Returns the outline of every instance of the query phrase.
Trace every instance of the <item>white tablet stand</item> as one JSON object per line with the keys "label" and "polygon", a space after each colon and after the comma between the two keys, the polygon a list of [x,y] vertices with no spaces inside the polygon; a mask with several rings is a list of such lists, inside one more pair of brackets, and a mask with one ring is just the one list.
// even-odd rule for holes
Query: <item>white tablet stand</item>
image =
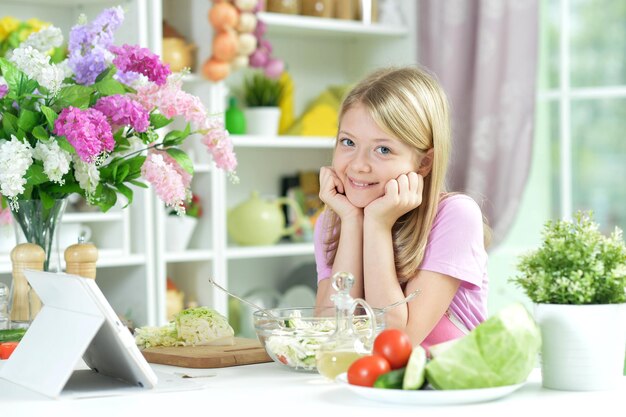
{"label": "white tablet stand", "polygon": [[25,271],[26,277],[41,299],[44,305],[9,360],[5,362],[0,370],[0,377],[50,397],[56,397],[60,394],[82,357],[90,368],[105,375],[124,380],[134,385],[151,388],[156,384],[156,376],[135,345],[133,337],[120,321],[96,284],[94,280],[72,275],[51,273],[38,271]]}

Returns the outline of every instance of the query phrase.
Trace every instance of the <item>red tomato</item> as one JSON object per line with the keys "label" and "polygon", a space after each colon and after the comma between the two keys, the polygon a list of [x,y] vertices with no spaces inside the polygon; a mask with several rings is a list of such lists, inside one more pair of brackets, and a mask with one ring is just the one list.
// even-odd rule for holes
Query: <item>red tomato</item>
{"label": "red tomato", "polygon": [[392,370],[402,368],[407,364],[413,348],[410,338],[404,331],[397,329],[388,329],[381,332],[375,339],[373,347],[373,353],[384,357],[389,363]]}
{"label": "red tomato", "polygon": [[2,342],[4,343],[0,343],[0,359],[8,359],[11,355],[17,346],[19,342]]}
{"label": "red tomato", "polygon": [[390,371],[391,369],[388,361],[384,357],[377,355],[368,355],[370,356],[365,356],[358,359],[352,363],[347,372],[347,378],[349,383],[353,385],[357,385],[369,387],[372,387],[379,376]]}

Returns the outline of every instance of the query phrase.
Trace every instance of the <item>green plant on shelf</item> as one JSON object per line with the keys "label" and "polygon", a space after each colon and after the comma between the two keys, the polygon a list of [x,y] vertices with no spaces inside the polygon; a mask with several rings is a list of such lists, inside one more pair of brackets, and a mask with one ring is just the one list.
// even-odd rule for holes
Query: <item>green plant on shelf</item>
{"label": "green plant on shelf", "polygon": [[243,88],[243,97],[247,107],[278,107],[282,92],[282,87],[278,79],[269,78],[260,72],[255,72],[244,79]]}

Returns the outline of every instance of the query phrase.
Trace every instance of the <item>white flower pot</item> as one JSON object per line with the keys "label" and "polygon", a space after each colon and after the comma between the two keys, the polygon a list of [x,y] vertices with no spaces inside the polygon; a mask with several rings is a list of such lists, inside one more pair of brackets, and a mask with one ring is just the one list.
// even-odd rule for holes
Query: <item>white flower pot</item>
{"label": "white flower pot", "polygon": [[244,109],[244,113],[246,118],[246,133],[252,135],[261,135],[274,136],[278,134],[281,112],[279,107],[252,107]]}
{"label": "white flower pot", "polygon": [[621,379],[624,367],[626,339],[626,304],[586,305],[535,304],[535,319],[541,328],[542,340],[541,363],[543,386],[552,389],[574,391],[587,391],[608,390],[616,387]]}
{"label": "white flower pot", "polygon": [[188,246],[197,223],[197,219],[189,216],[184,215],[182,216],[168,215],[166,218],[166,232],[165,249],[169,252],[176,252],[186,250]]}

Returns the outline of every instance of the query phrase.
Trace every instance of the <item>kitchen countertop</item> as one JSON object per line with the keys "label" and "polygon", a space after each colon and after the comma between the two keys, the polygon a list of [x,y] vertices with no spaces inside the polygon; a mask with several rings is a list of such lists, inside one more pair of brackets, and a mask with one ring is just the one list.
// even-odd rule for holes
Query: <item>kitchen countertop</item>
{"label": "kitchen countertop", "polygon": [[612,391],[588,392],[571,392],[542,389],[540,370],[534,369],[525,385],[510,395],[494,401],[469,405],[409,406],[377,402],[358,396],[342,385],[327,381],[317,374],[295,372],[273,363],[215,369],[190,369],[159,365],[152,365],[159,374],[184,373],[203,377],[185,379],[178,382],[196,384],[195,390],[164,392],[157,389],[107,397],[72,399],[63,398],[55,400],[44,397],[4,380],[0,379],[0,415],[9,417],[34,416],[105,416],[109,417],[153,415],[178,417],[190,414],[210,416],[220,412],[233,412],[237,415],[306,416],[353,415],[359,416],[404,415],[416,416],[416,410],[425,410],[429,416],[450,415],[454,411],[461,411],[464,417],[515,414],[531,415],[535,413],[557,412],[561,415],[568,411],[575,411],[577,415],[625,415],[626,377],[622,379],[620,386]]}

